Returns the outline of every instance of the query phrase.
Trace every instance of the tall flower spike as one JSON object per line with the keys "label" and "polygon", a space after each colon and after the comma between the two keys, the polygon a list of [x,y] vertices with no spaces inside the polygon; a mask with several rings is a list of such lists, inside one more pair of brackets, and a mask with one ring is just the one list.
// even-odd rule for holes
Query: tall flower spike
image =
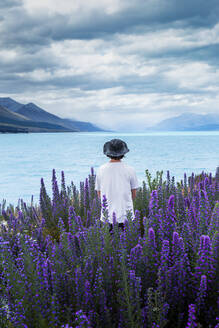
{"label": "tall flower spike", "polygon": [[113,225],[115,226],[117,222],[116,215],[115,211],[114,213],[113,211]]}
{"label": "tall flower spike", "polygon": [[196,328],[197,326],[195,312],[195,306],[194,304],[190,304],[189,307],[188,317],[188,321],[186,327],[187,328]]}
{"label": "tall flower spike", "polygon": [[202,275],[206,275],[208,277],[208,281],[211,282],[214,280],[215,272],[215,265],[214,267],[215,261],[213,256],[212,245],[211,241],[209,237],[210,236],[202,235],[200,239],[200,245],[198,253],[198,257],[197,264],[195,269],[196,273],[196,278],[197,278],[199,282]]}
{"label": "tall flower spike", "polygon": [[168,207],[172,210],[174,210],[174,195],[171,195],[169,198],[168,203]]}
{"label": "tall flower spike", "polygon": [[105,221],[108,221],[108,215],[109,217],[108,210],[108,205],[107,200],[105,195],[103,195],[102,202],[102,209],[103,217]]}
{"label": "tall flower spike", "polygon": [[158,207],[158,192],[157,190],[153,190],[151,194],[151,196],[149,204],[149,208],[150,214],[154,214],[154,211],[156,211]]}
{"label": "tall flower spike", "polygon": [[160,291],[162,292],[162,296],[163,295],[168,291],[169,279],[168,275],[169,265],[169,251],[170,253],[169,241],[167,240],[163,240],[162,245],[161,257],[160,261],[160,265],[158,270],[159,284]]}
{"label": "tall flower spike", "polygon": [[207,295],[207,279],[206,275],[202,275],[201,278],[201,280],[198,294],[196,302],[199,310],[200,312],[201,310],[205,305],[205,299]]}
{"label": "tall flower spike", "polygon": [[149,228],[148,232],[149,240],[150,243],[153,248],[157,247],[156,246],[155,239],[155,233],[153,228]]}

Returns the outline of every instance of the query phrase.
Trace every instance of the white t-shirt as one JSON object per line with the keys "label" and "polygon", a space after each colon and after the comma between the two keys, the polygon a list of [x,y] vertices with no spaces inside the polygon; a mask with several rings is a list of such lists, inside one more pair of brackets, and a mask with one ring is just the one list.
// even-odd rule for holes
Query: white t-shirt
{"label": "white t-shirt", "polygon": [[[126,219],[127,211],[131,211],[134,215],[132,196],[131,189],[138,189],[138,182],[137,177],[135,171],[132,167],[128,165],[123,162],[109,162],[99,167],[96,176],[96,181],[95,190],[100,191],[101,193],[101,199],[103,199],[103,195],[105,195],[107,200],[108,208],[109,221],[112,222],[113,211],[116,215],[117,222],[122,222]],[[101,219],[103,219],[103,212],[101,215]]]}

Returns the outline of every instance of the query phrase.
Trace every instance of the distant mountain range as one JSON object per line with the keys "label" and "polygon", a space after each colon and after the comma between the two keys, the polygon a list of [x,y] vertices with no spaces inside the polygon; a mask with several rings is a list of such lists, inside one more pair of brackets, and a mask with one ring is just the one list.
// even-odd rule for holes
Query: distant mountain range
{"label": "distant mountain range", "polygon": [[35,103],[22,104],[8,97],[3,97],[5,98],[0,98],[0,132],[88,132],[103,131],[103,130],[92,124],[88,122],[79,121],[68,119],[63,119],[55,115],[50,113],[34,104]]}
{"label": "distant mountain range", "polygon": [[179,116],[163,120],[158,124],[147,129],[147,131],[219,131],[219,115],[215,114],[202,115],[191,113],[184,113]]}
{"label": "distant mountain range", "polygon": [[[0,98],[0,132],[88,132],[105,131],[88,122],[74,120],[62,118],[50,113],[34,104],[35,103],[22,104],[8,97]],[[202,115],[191,113],[184,113],[179,116],[173,117],[162,121],[156,125],[146,129],[148,131],[219,131],[219,114],[214,114]]]}

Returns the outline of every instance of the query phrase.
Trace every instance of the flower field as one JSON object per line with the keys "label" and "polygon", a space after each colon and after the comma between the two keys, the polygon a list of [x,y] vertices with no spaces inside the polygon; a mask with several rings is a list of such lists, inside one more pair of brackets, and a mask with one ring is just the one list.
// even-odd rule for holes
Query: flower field
{"label": "flower field", "polygon": [[74,328],[78,327],[95,328],[214,328],[219,327],[218,309],[219,303],[218,287],[219,267],[219,179],[212,174],[203,173],[198,176],[192,175],[177,182],[168,172],[164,180],[162,172],[157,172],[155,179],[146,170],[146,180],[139,189],[135,201],[135,218],[127,217],[124,227],[124,231],[119,228],[114,217],[113,233],[109,233],[109,226],[107,222],[107,200],[104,200],[102,206],[105,213],[105,223],[100,223],[101,204],[94,189],[95,183],[95,175],[92,169],[89,177],[81,185],[78,191],[74,184],[66,186],[63,171],[59,186],[54,170],[52,178],[52,193],[50,197],[42,178],[39,205],[27,205],[21,201],[17,207],[1,205],[0,212],[1,229],[0,234],[0,328]]}

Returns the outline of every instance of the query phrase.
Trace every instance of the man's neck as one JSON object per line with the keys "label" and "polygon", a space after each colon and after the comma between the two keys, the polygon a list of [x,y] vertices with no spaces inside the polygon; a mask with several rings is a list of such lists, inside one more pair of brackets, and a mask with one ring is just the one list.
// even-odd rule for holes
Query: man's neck
{"label": "man's neck", "polygon": [[117,160],[113,159],[110,160],[111,163],[116,162],[121,162],[121,159]]}

